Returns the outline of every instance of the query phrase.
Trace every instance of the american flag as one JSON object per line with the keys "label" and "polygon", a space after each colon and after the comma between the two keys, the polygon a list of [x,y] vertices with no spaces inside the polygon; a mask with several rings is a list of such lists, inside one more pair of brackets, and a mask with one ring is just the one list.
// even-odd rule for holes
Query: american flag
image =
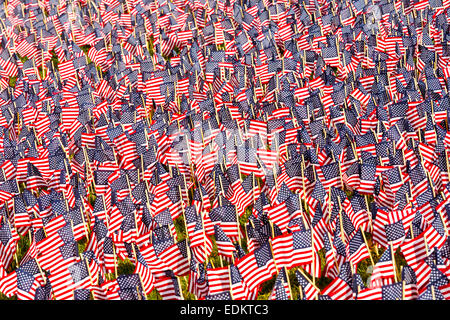
{"label": "american flag", "polygon": [[213,248],[213,244],[210,238],[206,234],[203,223],[201,218],[197,220],[196,225],[191,238],[190,239],[190,243],[189,245],[192,250],[195,257],[197,261],[201,262],[205,262],[209,256],[212,252]]}
{"label": "american flag", "polygon": [[372,274],[370,280],[370,287],[380,287],[384,284],[393,280],[396,276],[395,262],[393,259],[392,246],[384,251],[380,258],[377,262],[373,267]]}
{"label": "american flag", "polygon": [[284,267],[289,269],[293,267],[309,264],[313,261],[313,252],[314,250],[312,246],[312,233],[311,229],[303,231],[299,231],[288,234],[275,237],[272,241],[273,253],[277,268]]}
{"label": "american flag", "polygon": [[147,263],[143,255],[139,251],[135,249],[136,253],[136,257],[135,268],[134,273],[138,274],[140,278],[141,283],[143,292],[147,295],[151,293],[151,292],[154,288],[154,283],[155,281],[153,273],[151,268]]}
{"label": "american flag", "polygon": [[239,224],[237,218],[237,214],[236,207],[230,204],[231,205],[225,205],[214,208],[210,211],[210,217],[213,222],[214,223],[218,222],[218,224],[227,236],[231,239],[236,239],[240,237]]}
{"label": "american flag", "polygon": [[322,290],[321,294],[329,297],[334,300],[348,300],[353,298],[353,293],[351,283],[352,285],[352,275],[353,273],[351,269],[350,262],[345,262],[341,267],[338,275],[327,287]]}
{"label": "american flag", "polygon": [[129,275],[121,275],[115,280],[117,284],[116,289],[117,287],[117,294],[120,298],[120,300],[146,300],[139,278],[138,274],[131,274]]}
{"label": "american flag", "polygon": [[174,243],[173,239],[169,238],[169,239],[156,240],[153,244],[154,249],[157,257],[161,260],[177,275],[187,275],[189,271],[189,263],[186,248],[186,239],[178,243]]}
{"label": "american flag", "polygon": [[[345,5],[313,1],[288,5],[282,1],[185,3],[175,0],[124,4],[112,0],[99,7],[97,3],[66,3],[48,2],[42,7],[33,1],[4,3],[0,57],[0,290],[8,299],[143,300],[148,296],[181,300],[186,289],[198,299],[289,299],[296,290],[309,299],[440,299],[450,297],[447,269],[450,185],[449,164],[448,98],[447,1],[427,0],[414,3],[384,2],[373,5],[360,0]],[[370,260],[374,267],[367,287],[359,265]],[[286,271],[293,268],[301,271],[288,289]],[[274,286],[268,281],[277,273]]]}
{"label": "american flag", "polygon": [[263,282],[269,279],[276,273],[276,269],[275,264],[269,243],[266,243],[248,255],[236,261],[236,266],[241,274],[244,281],[248,286],[249,290],[254,290],[259,285]]}
{"label": "american flag", "polygon": [[402,300],[403,294],[403,283],[396,283],[387,285],[370,289],[365,289],[359,292],[358,296],[358,300]]}
{"label": "american flag", "polygon": [[189,280],[188,291],[194,294],[197,298],[201,298],[208,294],[209,290],[209,286],[206,274],[206,269],[203,264],[196,262],[195,259],[190,259],[190,267]]}
{"label": "american flag", "polygon": [[231,290],[230,291],[234,300],[252,300],[257,296],[257,292],[258,288],[256,287],[252,290],[250,290],[248,285],[244,281],[240,273],[238,267],[233,264],[229,265],[230,281],[230,286]]}
{"label": "american flag", "polygon": [[212,294],[205,296],[205,300],[232,300],[230,292],[222,292],[220,293]]}
{"label": "american flag", "polygon": [[215,225],[214,227],[215,235],[215,239],[218,250],[218,254],[227,257],[231,258],[236,249],[235,248],[231,239],[227,236],[223,230],[219,225]]}
{"label": "american flag", "polygon": [[291,295],[290,288],[285,270],[286,269],[281,269],[276,279],[275,278],[275,283],[270,296],[269,295],[269,299],[274,300],[287,300],[291,299]]}
{"label": "american flag", "polygon": [[252,203],[256,200],[260,193],[260,189],[257,184],[254,175],[250,173],[245,179],[242,183],[234,184],[232,196],[229,199],[232,203],[236,205],[236,209],[240,217],[245,213],[245,209]]}
{"label": "american flag", "polygon": [[228,267],[223,267],[219,268],[206,269],[206,275],[208,280],[209,288],[208,292],[210,295],[230,291],[230,273]]}
{"label": "american flag", "polygon": [[172,272],[168,274],[160,277],[155,278],[155,287],[161,296],[163,300],[184,300],[181,291],[180,287],[179,280]]}

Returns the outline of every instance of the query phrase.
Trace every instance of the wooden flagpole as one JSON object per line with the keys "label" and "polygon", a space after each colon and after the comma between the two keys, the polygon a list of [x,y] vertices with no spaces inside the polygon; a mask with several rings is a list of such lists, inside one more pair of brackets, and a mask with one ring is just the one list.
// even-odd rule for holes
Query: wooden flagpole
{"label": "wooden flagpole", "polygon": [[361,225],[360,228],[365,244],[368,251],[372,266],[374,266],[374,262],[372,257],[370,249],[365,236],[364,232]]}
{"label": "wooden flagpole", "polygon": [[392,242],[389,242],[390,252],[391,250],[392,261],[394,269],[394,276],[395,282],[398,282],[397,271],[397,266],[395,260],[395,251],[394,253]]}

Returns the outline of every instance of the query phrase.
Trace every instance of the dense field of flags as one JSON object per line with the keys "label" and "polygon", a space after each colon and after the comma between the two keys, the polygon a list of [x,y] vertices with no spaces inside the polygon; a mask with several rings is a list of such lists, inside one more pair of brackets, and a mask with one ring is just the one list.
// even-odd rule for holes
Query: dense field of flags
{"label": "dense field of flags", "polygon": [[450,164],[449,97],[450,81],[450,0],[175,0],[2,0],[0,8],[0,297],[24,300],[203,299],[344,300],[437,300],[450,298]]}

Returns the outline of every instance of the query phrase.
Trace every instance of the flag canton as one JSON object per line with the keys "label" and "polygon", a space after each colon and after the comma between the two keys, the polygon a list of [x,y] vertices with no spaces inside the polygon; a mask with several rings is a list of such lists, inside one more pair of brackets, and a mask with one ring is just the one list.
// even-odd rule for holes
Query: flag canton
{"label": "flag canton", "polygon": [[390,169],[383,172],[383,175],[387,178],[387,182],[392,185],[398,183],[399,183],[402,181],[401,174],[398,168],[392,168],[394,169]]}
{"label": "flag canton", "polygon": [[337,48],[336,46],[332,46],[330,47],[326,47],[322,48],[322,54],[325,59],[334,58],[338,58],[338,53]]}
{"label": "flag canton", "polygon": [[90,250],[87,250],[82,253],[82,258],[89,262],[94,261],[97,263],[98,263],[98,259],[97,261],[94,251]]}
{"label": "flag canton", "polygon": [[397,240],[405,236],[405,232],[402,221],[398,221],[396,222],[391,224],[385,225],[386,237],[387,241],[389,242]]}
{"label": "flag canton", "polygon": [[284,165],[286,172],[288,175],[288,176],[292,178],[293,177],[301,176],[301,171],[302,173],[301,166],[301,161],[298,159],[289,159],[291,160],[287,160]]}
{"label": "flag canton", "polygon": [[445,228],[442,222],[441,218],[438,213],[436,213],[434,218],[431,224],[434,228],[439,234],[440,236],[444,237],[446,233]]}
{"label": "flag canton", "polygon": [[293,250],[296,250],[303,249],[311,247],[312,243],[311,234],[311,230],[309,229],[307,230],[294,232],[292,235],[293,246]]}
{"label": "flag canton", "polygon": [[416,274],[411,266],[405,265],[407,266],[403,266],[402,273],[401,272],[402,280],[406,282],[404,283],[407,285],[412,284],[416,284],[417,282]]}
{"label": "flag canton", "polygon": [[341,238],[339,233],[337,231],[334,236],[333,243],[334,248],[336,249],[336,253],[341,256],[346,257],[346,247]]}
{"label": "flag canton", "polygon": [[221,209],[217,211],[218,213],[217,219],[213,219],[212,212],[214,211],[211,211],[211,219],[215,220],[214,221],[231,222],[237,222],[236,209],[234,206],[223,206],[218,208],[220,208]]}
{"label": "flag canton", "polygon": [[20,267],[16,270],[19,270],[25,272],[29,274],[34,275],[38,274],[40,272],[39,267],[35,259],[32,259],[20,265]]}
{"label": "flag canton", "polygon": [[355,234],[350,240],[348,244],[349,246],[349,251],[350,255],[351,255],[358,251],[363,244],[364,243],[361,231],[360,231],[356,233]]}
{"label": "flag canton", "polygon": [[125,216],[121,224],[120,228],[123,232],[127,232],[131,230],[136,229],[136,224],[134,215],[131,213],[130,213],[126,216]]}
{"label": "flag canton", "polygon": [[68,216],[69,222],[70,224],[70,220],[72,221],[74,226],[76,226],[84,223],[84,220],[82,216],[83,213],[81,211],[79,207],[73,210],[70,210]]}
{"label": "flag canton", "polygon": [[346,261],[341,267],[339,273],[339,278],[344,281],[350,286],[352,286],[353,278],[353,273],[351,267],[350,262]]}
{"label": "flag canton", "polygon": [[34,276],[26,272],[19,270],[16,271],[17,279],[17,288],[20,290],[27,292],[29,292],[32,287],[35,280]]}
{"label": "flag canton", "polygon": [[280,188],[278,192],[278,196],[277,199],[279,203],[281,203],[285,201],[294,194],[290,190],[285,183],[283,183]]}
{"label": "flag canton", "polygon": [[62,239],[64,243],[69,243],[75,240],[74,238],[73,231],[71,225],[66,223],[63,227],[60,228],[57,232]]}
{"label": "flag canton", "polygon": [[239,244],[240,243],[236,243],[234,244],[235,250],[234,254],[235,258],[236,258],[240,259],[246,255],[245,251],[243,249]]}
{"label": "flag canton", "polygon": [[195,206],[189,206],[185,208],[185,219],[187,224],[196,223],[198,216]]}
{"label": "flag canton", "polygon": [[428,188],[424,191],[419,194],[416,198],[416,200],[418,204],[419,207],[421,207],[432,200],[434,196],[433,195],[433,190],[432,190],[429,185]]}
{"label": "flag canton", "polygon": [[[13,194],[18,194],[19,192],[18,185],[17,187],[17,182],[14,180],[8,180],[6,181],[0,185],[0,190]],[[23,201],[22,202],[23,204]]]}
{"label": "flag canton", "polygon": [[239,169],[237,165],[233,165],[227,170],[227,174],[231,183],[233,183],[235,181],[240,180],[240,178]]}
{"label": "flag canton", "polygon": [[95,217],[95,222],[93,228],[93,230],[98,241],[99,241],[106,237],[108,233],[108,229],[103,220],[102,220],[97,217]]}
{"label": "flag canton", "polygon": [[305,276],[301,274],[297,269],[295,273],[296,275],[296,277],[299,283],[299,284],[303,289],[307,287],[310,283],[305,277]]}
{"label": "flag canton", "polygon": [[231,242],[230,238],[226,235],[222,228],[218,225],[214,225],[214,228],[216,241],[221,242],[227,242],[231,243]]}
{"label": "flag canton", "polygon": [[266,266],[268,262],[272,260],[272,255],[270,247],[268,243],[266,243],[263,245],[254,252],[255,260],[258,267],[259,268]]}
{"label": "flag canton", "polygon": [[378,261],[378,262],[382,263],[380,262],[391,262],[392,260],[392,254],[390,248],[389,248],[385,250]]}
{"label": "flag canton", "polygon": [[237,147],[236,152],[237,150],[237,153],[238,161],[248,163],[256,164],[256,149],[250,147],[246,145],[245,145],[241,147]]}
{"label": "flag canton", "polygon": [[159,241],[154,241],[153,244],[155,251],[156,254],[159,255],[166,250],[171,247],[174,243],[172,238],[166,238],[168,239],[157,240]]}
{"label": "flag canton", "polygon": [[231,295],[229,291],[225,291],[227,292],[216,293],[218,294],[207,295],[205,298],[205,300],[232,300]]}
{"label": "flag canton", "polygon": [[29,177],[36,176],[40,177],[42,176],[38,168],[37,168],[30,162],[28,162],[28,164],[27,173]]}
{"label": "flag canton", "polygon": [[372,165],[361,164],[361,180],[372,181],[376,180],[375,179],[376,170],[376,166]]}
{"label": "flag canton", "polygon": [[162,225],[164,226],[160,226],[154,229],[153,230],[153,237],[158,240],[163,240],[172,239],[172,237],[171,230],[169,225]]}
{"label": "flag canton", "polygon": [[345,211],[342,211],[341,214],[342,222],[344,230],[347,235],[352,235],[355,231],[356,230],[351,220]]}
{"label": "flag canton", "polygon": [[439,289],[433,286],[429,286],[419,295],[418,300],[445,300],[445,298],[442,293]]}
{"label": "flag canton", "polygon": [[104,212],[106,208],[105,209],[104,196],[102,195],[97,195],[97,196],[94,203],[93,208],[93,212],[96,213],[100,212]]}
{"label": "flag canton", "polygon": [[391,285],[386,285],[382,287],[382,299],[385,300],[402,300],[403,287],[403,283],[395,283]]}
{"label": "flag canton", "polygon": [[89,273],[85,261],[80,261],[68,267],[68,270],[71,275],[72,278],[74,283],[77,283],[89,277]]}
{"label": "flag canton", "polygon": [[12,238],[12,233],[10,228],[8,224],[3,222],[6,219],[2,219],[2,225],[0,228],[0,241],[5,247]]}
{"label": "flag canton", "polygon": [[90,290],[86,289],[78,289],[74,290],[74,300],[90,300]]}
{"label": "flag canton", "polygon": [[311,193],[311,197],[321,202],[324,200],[327,194],[325,190],[325,189],[320,181],[316,181],[315,185],[314,186],[313,192]]}
{"label": "flag canton", "polygon": [[231,283],[234,284],[241,283],[243,279],[238,269],[235,265],[230,265],[230,275]]}
{"label": "flag canton", "polygon": [[183,190],[184,188],[184,180],[182,175],[180,173],[180,175],[173,177],[168,180],[167,181],[167,185],[171,188],[178,188],[178,186],[181,186]]}
{"label": "flag canton", "polygon": [[66,260],[74,257],[78,257],[79,253],[78,249],[78,245],[76,241],[72,241],[74,242],[67,243],[63,245],[59,248],[61,254],[64,260]]}
{"label": "flag canton", "polygon": [[120,290],[141,288],[139,287],[141,287],[140,279],[138,274],[130,274],[126,275],[122,275],[118,276],[117,280],[116,280]]}
{"label": "flag canton", "polygon": [[155,216],[154,215],[154,220],[157,224],[161,226],[168,225],[172,225],[173,223],[172,217],[170,213],[170,210],[166,209]]}
{"label": "flag canton", "polygon": [[51,294],[52,290],[51,283],[48,281],[45,286],[39,287],[37,288],[35,294],[35,300],[50,300],[51,298]]}
{"label": "flag canton", "polygon": [[188,256],[188,244],[186,239],[177,243],[177,246],[181,254],[184,258],[187,258]]}
{"label": "flag canton", "polygon": [[131,213],[135,211],[136,207],[132,200],[130,196],[127,196],[126,198],[121,201],[116,203],[117,208],[125,215],[128,213]]}
{"label": "flag canton", "polygon": [[176,203],[180,201],[181,200],[180,195],[180,191],[178,187],[176,187],[169,189],[166,193],[168,198],[169,198],[172,203]]}
{"label": "flag canton", "polygon": [[359,292],[358,291],[358,290],[362,290],[366,288],[366,287],[362,278],[361,275],[356,273],[356,274],[353,275],[353,284],[352,288],[355,293]]}
{"label": "flag canton", "polygon": [[275,296],[276,300],[289,300],[289,297],[286,291],[286,289],[282,283],[277,283],[275,287]]}
{"label": "flag canton", "polygon": [[446,275],[440,270],[438,268],[436,265],[432,265],[434,266],[431,266],[430,281],[430,285],[437,287],[440,287],[445,285],[448,284],[449,281]]}
{"label": "flag canton", "polygon": [[256,184],[253,173],[252,175],[251,173],[250,175],[246,177],[244,181],[242,183],[242,187],[245,193],[247,194],[253,189],[255,182]]}
{"label": "flag canton", "polygon": [[198,276],[197,283],[200,284],[204,283],[208,281],[207,279],[207,275],[205,267],[203,264],[198,264]]}
{"label": "flag canton", "polygon": [[409,171],[409,177],[410,177],[413,184],[414,185],[416,185],[423,181],[426,177],[425,173],[422,166],[419,164],[417,165]]}

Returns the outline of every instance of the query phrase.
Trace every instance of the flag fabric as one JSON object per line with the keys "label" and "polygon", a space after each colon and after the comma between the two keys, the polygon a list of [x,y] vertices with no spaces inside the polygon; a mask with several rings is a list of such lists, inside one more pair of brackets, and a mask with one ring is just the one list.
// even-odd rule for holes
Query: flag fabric
{"label": "flag fabric", "polygon": [[[183,299],[193,295],[204,300],[255,299],[265,295],[271,299],[349,299],[402,300],[449,299],[450,164],[448,30],[449,1],[426,0],[413,3],[381,0],[376,5],[360,0],[347,2],[225,1],[137,1],[121,5],[116,1],[17,1],[3,2],[0,58],[0,292],[8,298],[23,300],[145,300],[150,296],[166,299]],[[359,266],[370,263],[367,275]]]}
{"label": "flag fabric", "polygon": [[269,295],[269,299],[274,300],[287,300],[291,299],[291,292],[289,282],[286,274],[285,269],[281,269],[281,270],[278,274],[275,280],[275,283],[270,296]]}
{"label": "flag fabric", "polygon": [[272,240],[273,255],[276,262],[277,268],[283,267],[292,268],[296,266],[304,265],[312,263],[313,259],[313,253],[311,229],[303,231],[299,231],[276,237]]}
{"label": "flag fabric", "polygon": [[270,246],[267,242],[266,244],[257,249],[250,254],[243,257],[236,262],[236,266],[241,274],[245,282],[248,286],[250,290],[254,290],[259,285],[265,281],[269,279],[276,273],[276,269],[271,250]]}
{"label": "flag fabric", "polygon": [[297,279],[299,283],[299,289],[301,292],[299,295],[299,299],[304,300],[312,300],[316,299],[320,291],[301,271],[297,270],[296,270],[295,274]]}

